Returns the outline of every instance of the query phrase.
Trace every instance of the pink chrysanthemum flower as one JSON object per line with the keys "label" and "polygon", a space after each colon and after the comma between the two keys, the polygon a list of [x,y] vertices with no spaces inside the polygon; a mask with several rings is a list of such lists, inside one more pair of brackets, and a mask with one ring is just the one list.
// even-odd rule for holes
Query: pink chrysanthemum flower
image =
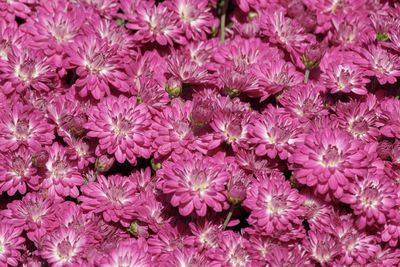
{"label": "pink chrysanthemum flower", "polygon": [[216,248],[218,245],[218,235],[222,230],[222,226],[215,223],[211,218],[206,217],[198,218],[196,224],[192,222],[189,223],[189,226],[192,232],[192,235],[188,237],[185,241],[190,246],[196,247],[199,252],[204,250],[204,249],[208,250],[209,249]]}
{"label": "pink chrysanthemum flower", "polygon": [[340,242],[336,236],[328,232],[312,231],[308,231],[308,237],[303,240],[304,247],[309,253],[312,259],[323,266],[330,266],[337,258],[341,256],[343,252]]}
{"label": "pink chrysanthemum flower", "polygon": [[39,51],[31,50],[27,50],[23,48],[19,49],[15,47],[12,47],[12,52],[8,54],[8,64],[6,65],[0,66],[0,77],[3,81],[3,91],[7,94],[14,93],[12,92],[22,93],[27,89],[33,88],[34,89],[43,92],[49,92],[50,90],[49,85],[55,77],[55,73],[51,62]]}
{"label": "pink chrysanthemum flower", "polygon": [[171,106],[167,106],[159,113],[154,116],[154,122],[152,126],[154,138],[155,158],[159,158],[167,155],[172,152],[176,154],[181,154],[186,150],[188,150],[188,144],[194,142],[195,137],[192,131],[192,125],[190,119],[190,115],[192,111],[192,101],[187,101],[183,102],[178,99],[172,102]]}
{"label": "pink chrysanthemum flower", "polygon": [[78,138],[72,137],[70,138],[64,138],[68,146],[66,150],[69,155],[69,159],[72,161],[76,161],[78,166],[79,170],[81,170],[87,167],[90,163],[94,163],[95,161],[93,144],[91,148],[90,140],[85,140],[88,138]]}
{"label": "pink chrysanthemum flower", "polygon": [[32,11],[30,7],[30,5],[34,3],[34,1],[30,0],[23,0],[21,1],[2,1],[0,4],[0,17],[4,18],[6,21],[11,22],[15,21],[16,16],[17,16],[25,20]]}
{"label": "pink chrysanthemum flower", "polygon": [[164,46],[168,44],[172,46],[174,42],[181,44],[186,44],[186,39],[182,35],[182,31],[180,26],[178,26],[178,21],[165,4],[160,4],[157,6],[147,6],[143,5],[138,7],[135,15],[128,15],[127,17],[129,21],[126,25],[127,28],[137,31],[134,35],[134,39],[142,43],[153,42],[155,41],[159,44]]}
{"label": "pink chrysanthemum flower", "polygon": [[133,205],[137,200],[135,184],[129,178],[118,175],[113,175],[106,178],[103,175],[99,175],[96,182],[90,182],[86,185],[81,187],[82,194],[78,199],[82,202],[81,206],[83,210],[96,213],[101,213],[106,222],[120,222],[124,227],[128,227],[133,219],[134,212]]}
{"label": "pink chrysanthemum flower", "polygon": [[342,215],[332,214],[330,226],[331,226],[331,230],[338,238],[338,239],[341,244],[343,254],[341,258],[335,261],[341,265],[347,265],[351,266],[354,264],[359,264],[364,267],[368,261],[374,257],[379,250],[379,247],[375,244],[377,239],[375,235],[368,235],[364,232],[362,232],[358,229],[354,228],[354,222],[350,214],[346,214]]}
{"label": "pink chrysanthemum flower", "polygon": [[175,53],[170,56],[166,62],[168,67],[168,69],[172,76],[183,84],[198,84],[205,83],[209,80],[208,73],[206,68],[201,66],[190,60],[190,59],[187,55]]}
{"label": "pink chrysanthemum flower", "polygon": [[264,33],[264,34],[268,36],[271,43],[280,44],[284,48],[290,53],[296,52],[300,52],[306,40],[310,38],[310,36],[308,36],[304,33],[304,29],[293,20],[287,17],[285,17],[283,11],[278,11],[272,12],[266,15],[266,21],[260,25]]}
{"label": "pink chrysanthemum flower", "polygon": [[279,99],[279,103],[292,114],[298,118],[301,123],[305,122],[322,115],[328,115],[328,110],[325,108],[323,100],[318,87],[311,87],[308,85],[299,84],[295,86],[295,87],[288,91],[283,93]]}
{"label": "pink chrysanthemum flower", "polygon": [[148,138],[148,130],[151,123],[151,116],[145,104],[136,105],[136,98],[128,98],[122,95],[119,98],[112,96],[107,97],[87,111],[88,121],[84,126],[88,129],[88,136],[100,138],[98,148],[103,151],[105,151],[110,155],[114,154],[117,161],[122,163],[128,160],[132,165],[136,165],[136,157],[142,157],[149,158],[151,153]]}
{"label": "pink chrysanthemum flower", "polygon": [[367,157],[367,152],[363,148],[363,144],[359,141],[354,139],[347,133],[339,129],[322,128],[321,130],[307,134],[302,142],[297,143],[293,158],[294,163],[297,164],[294,175],[297,181],[311,187],[315,187],[319,194],[325,195],[325,200],[330,201],[332,197],[340,200],[344,192],[348,190],[356,175],[362,176],[366,175],[369,164],[370,163]]}
{"label": "pink chrysanthemum flower", "polygon": [[93,28],[95,33],[102,39],[107,39],[109,48],[118,45],[117,53],[124,61],[128,61],[132,57],[136,55],[136,52],[133,50],[134,46],[133,36],[129,34],[128,30],[123,27],[118,26],[117,22],[105,19],[94,19],[91,25]]}
{"label": "pink chrysanthemum flower", "polygon": [[166,91],[164,86],[160,85],[159,83],[152,79],[143,78],[139,78],[140,81],[136,85],[138,104],[143,103],[147,106],[151,114],[155,114],[159,111],[163,110],[169,103],[171,99]]}
{"label": "pink chrysanthemum flower", "polygon": [[99,39],[95,34],[90,34],[76,39],[74,43],[69,44],[65,51],[69,57],[66,64],[68,69],[77,67],[76,72],[79,78],[76,81],[74,85],[79,91],[79,95],[82,97],[86,97],[89,91],[96,100],[99,100],[105,96],[111,95],[111,89],[116,89],[122,92],[128,92],[130,88],[127,75],[124,73],[120,64],[121,59],[117,53],[118,46],[109,47],[107,39]]}
{"label": "pink chrysanthemum flower", "polygon": [[380,46],[371,45],[366,49],[360,49],[359,53],[363,57],[355,62],[360,65],[360,67],[364,69],[364,75],[371,76],[375,76],[381,85],[388,83],[392,84],[396,82],[396,78],[400,76],[400,67],[399,58],[396,54],[392,53],[387,49],[385,49]]}
{"label": "pink chrysanthemum flower", "polygon": [[255,145],[255,153],[260,156],[267,155],[272,159],[278,155],[280,159],[285,160],[292,154],[292,146],[296,140],[300,130],[298,123],[287,115],[285,115],[282,108],[274,108],[271,104],[263,113],[263,114],[256,117],[253,117],[248,128],[249,136],[249,142]]}
{"label": "pink chrysanthemum flower", "polygon": [[6,223],[2,220],[0,224],[0,264],[4,266],[18,266],[18,262],[22,254],[18,251],[23,249],[23,242],[26,240],[21,236],[22,232],[22,228],[16,228],[10,224]]}
{"label": "pink chrysanthemum flower", "polygon": [[248,137],[249,121],[250,123],[252,113],[250,112],[243,113],[235,112],[229,112],[224,110],[220,110],[214,113],[214,118],[210,125],[213,129],[227,144],[231,145],[232,149],[236,151],[240,148],[247,149],[249,148]]}
{"label": "pink chrysanthemum flower", "polygon": [[390,221],[384,225],[383,230],[379,233],[381,238],[382,242],[389,243],[387,244],[391,247],[396,247],[399,242],[400,236],[400,225],[398,217],[397,220]]}
{"label": "pink chrysanthemum flower", "polygon": [[14,152],[2,153],[0,155],[0,192],[7,192],[8,196],[13,196],[17,191],[21,194],[25,194],[28,188],[33,190],[37,190],[39,186],[39,179],[36,168],[34,168],[32,160],[32,155],[30,151],[23,147]]}
{"label": "pink chrysanthemum flower", "polygon": [[29,193],[23,197],[22,200],[16,200],[12,202],[7,205],[7,210],[2,210],[2,215],[4,215],[4,220],[9,222],[11,224],[26,231],[29,239],[33,241],[35,237],[40,237],[46,234],[47,230],[53,223],[54,205],[58,205],[58,201],[56,201],[52,198],[45,198],[42,194],[36,193]]}
{"label": "pink chrysanthemum flower", "polygon": [[218,236],[218,247],[210,250],[207,252],[207,256],[212,260],[210,266],[236,266],[240,267],[251,266],[250,258],[248,253],[246,244],[248,241],[240,235],[230,230],[221,232]]}
{"label": "pink chrysanthemum flower", "polygon": [[267,266],[290,266],[297,267],[308,266],[312,266],[311,263],[309,254],[305,251],[299,245],[295,245],[291,247],[287,247],[282,245],[283,246],[275,246],[267,253],[266,258]]}
{"label": "pink chrysanthemum flower", "polygon": [[319,198],[315,196],[310,188],[306,188],[301,190],[300,194],[304,196],[305,200],[302,205],[305,210],[303,217],[308,223],[311,229],[315,231],[326,231],[326,229],[329,229],[331,221],[330,220],[330,216],[333,212],[333,208],[327,203],[323,201]]}
{"label": "pink chrysanthemum flower", "polygon": [[340,45],[341,48],[352,48],[362,44],[363,36],[365,33],[365,26],[368,22],[368,20],[360,16],[355,16],[351,19],[344,19],[340,17],[331,19],[333,26],[333,31],[328,34],[332,43],[336,45]]}
{"label": "pink chrysanthemum flower", "polygon": [[29,105],[24,104],[19,101],[10,105],[12,107],[6,107],[0,111],[0,151],[4,152],[17,150],[20,147],[24,146],[31,151],[36,151],[40,149],[42,145],[50,144],[55,137],[54,134],[54,127],[45,120],[43,113]]}
{"label": "pink chrysanthemum flower", "polygon": [[379,249],[378,253],[376,254],[374,258],[370,260],[370,262],[365,266],[370,267],[393,266],[395,266],[399,265],[400,261],[400,249],[395,249],[388,247],[382,247],[381,245],[377,245]]}
{"label": "pink chrysanthemum flower", "polygon": [[379,129],[376,127],[379,116],[377,112],[379,106],[375,95],[368,95],[365,101],[361,102],[362,101],[353,100],[346,103],[342,102],[338,102],[334,109],[336,113],[339,124],[341,128],[345,129],[355,137],[355,138],[363,140],[368,141],[376,140],[380,135]]}
{"label": "pink chrysanthemum flower", "polygon": [[76,5],[68,5],[69,12],[66,12],[66,7],[54,5],[42,5],[36,16],[28,18],[26,23],[22,27],[23,31],[32,36],[29,41],[29,45],[37,49],[44,51],[45,55],[58,67],[62,67],[63,56],[65,56],[65,49],[67,44],[74,41],[81,33],[81,27],[85,19],[84,11]]}
{"label": "pink chrysanthemum flower", "polygon": [[216,163],[214,158],[201,156],[200,154],[189,155],[179,158],[175,161],[165,161],[162,165],[162,169],[158,171],[162,181],[158,184],[165,194],[171,194],[171,204],[175,207],[179,207],[179,213],[183,216],[187,216],[195,210],[196,214],[200,216],[205,216],[207,212],[207,207],[212,208],[216,213],[228,208],[227,199],[225,189],[225,185],[229,178],[229,174],[225,169],[224,164]]}
{"label": "pink chrysanthemum flower", "polygon": [[53,197],[63,198],[67,196],[76,197],[79,195],[79,191],[78,186],[84,185],[84,180],[78,170],[77,166],[72,162],[68,161],[68,155],[64,147],[56,142],[52,144],[52,146],[46,147],[46,150],[49,154],[49,159],[46,164],[47,171],[44,178],[43,182],[41,183],[41,187],[47,190],[49,196],[55,196]]}
{"label": "pink chrysanthemum flower", "polygon": [[303,80],[303,75],[296,71],[296,69],[294,65],[282,59],[277,60],[267,61],[260,64],[255,64],[254,68],[252,69],[252,73],[258,78],[260,86],[262,86],[262,93],[263,95],[260,101],[264,101],[266,99],[271,95],[275,95],[285,89],[289,89]]}
{"label": "pink chrysanthemum flower", "polygon": [[272,235],[276,231],[282,232],[283,231],[291,230],[302,223],[301,217],[305,211],[302,205],[305,199],[300,195],[296,189],[291,188],[290,183],[284,180],[283,176],[278,173],[274,172],[273,173],[264,175],[259,175],[259,179],[250,184],[247,191],[247,196],[242,205],[251,210],[248,222],[252,225],[260,229],[264,235]]}
{"label": "pink chrysanthemum flower", "polygon": [[366,83],[367,85],[370,81],[365,75],[364,71],[358,66],[346,60],[340,59],[338,60],[334,60],[330,62],[324,73],[321,75],[323,83],[330,90],[331,94],[340,92],[347,93],[352,92],[359,95],[363,95],[367,94]]}
{"label": "pink chrysanthemum flower", "polygon": [[163,225],[163,226],[160,230],[156,235],[152,235],[148,240],[148,245],[149,247],[148,252],[153,256],[152,258],[153,262],[155,260],[162,262],[163,261],[167,261],[170,256],[169,253],[177,249],[182,249],[185,245],[185,241],[188,236],[188,231],[187,224],[184,224],[183,221],[179,224],[179,220],[176,225],[172,226],[172,225],[168,223]]}
{"label": "pink chrysanthemum flower", "polygon": [[145,169],[137,170],[131,173],[130,178],[135,184],[137,188],[138,192],[144,192],[151,191],[155,186],[155,176],[152,177],[151,170],[150,166]]}
{"label": "pink chrysanthemum flower", "polygon": [[240,149],[235,153],[235,160],[239,165],[242,169],[246,170],[247,173],[258,174],[263,172],[264,171],[273,169],[277,168],[279,163],[280,163],[280,159],[276,158],[272,160],[270,159],[266,159],[265,157],[259,156],[256,154],[254,149],[250,150]]}
{"label": "pink chrysanthemum flower", "polygon": [[135,207],[137,219],[141,221],[146,223],[153,232],[158,233],[161,228],[173,218],[168,216],[167,210],[166,203],[160,201],[157,197],[151,190],[144,192],[145,191],[140,191],[140,187],[137,187],[138,191],[141,192],[140,196],[139,205]]}
{"label": "pink chrysanthemum flower", "polygon": [[147,245],[145,241],[143,240],[136,241],[130,241],[129,242],[123,241],[114,249],[110,251],[109,255],[104,257],[99,264],[99,266],[111,267],[116,266],[127,266],[148,267],[153,266],[151,259],[147,250]]}
{"label": "pink chrysanthemum flower", "polygon": [[21,49],[26,37],[19,28],[15,21],[10,22],[6,22],[5,20],[0,19],[0,65],[2,66],[8,64],[8,55],[13,51],[12,47],[16,47],[17,49]]}
{"label": "pink chrysanthemum flower", "polygon": [[218,70],[219,74],[219,78],[220,78],[224,85],[224,89],[225,93],[232,97],[237,96],[243,93],[251,97],[259,97],[264,95],[260,87],[258,82],[258,78],[253,74],[246,68],[242,66],[232,66],[229,68],[225,67],[221,70]]}
{"label": "pink chrysanthemum flower", "polygon": [[77,3],[79,3],[79,7],[85,9],[88,14],[89,12],[89,14],[94,11],[96,13],[107,19],[111,19],[115,17],[116,17],[119,8],[119,4],[117,0],[77,0]]}
{"label": "pink chrysanthemum flower", "polygon": [[207,266],[211,266],[209,261],[204,254],[199,252],[192,248],[187,248],[183,247],[182,249],[176,249],[170,253],[169,259],[168,259],[167,263],[163,261],[156,263],[160,266],[173,266],[180,267],[191,266],[196,267]]}
{"label": "pink chrysanthemum flower", "polygon": [[378,124],[377,126],[381,126],[380,133],[386,137],[393,138],[393,137],[400,138],[400,100],[392,98],[383,99],[380,103],[380,111],[381,111]]}
{"label": "pink chrysanthemum flower", "polygon": [[54,266],[84,266],[85,262],[84,255],[83,253],[85,248],[86,242],[86,236],[79,234],[72,228],[67,228],[61,227],[55,231],[45,236],[40,253],[41,256]]}
{"label": "pink chrysanthemum flower", "polygon": [[204,0],[177,0],[179,1],[169,2],[167,3],[170,4],[170,8],[175,14],[178,19],[177,27],[180,27],[188,40],[192,39],[198,41],[207,39],[207,34],[211,33],[210,29],[213,25],[213,16],[210,12],[210,8],[208,6],[208,1]]}

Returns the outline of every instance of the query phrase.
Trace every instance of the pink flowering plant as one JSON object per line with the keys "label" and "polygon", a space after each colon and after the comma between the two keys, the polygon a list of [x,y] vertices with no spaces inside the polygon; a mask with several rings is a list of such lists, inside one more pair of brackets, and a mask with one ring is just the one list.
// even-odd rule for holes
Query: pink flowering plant
{"label": "pink flowering plant", "polygon": [[400,5],[394,0],[110,0],[0,1],[0,266],[166,266],[244,266],[361,266],[400,266]]}

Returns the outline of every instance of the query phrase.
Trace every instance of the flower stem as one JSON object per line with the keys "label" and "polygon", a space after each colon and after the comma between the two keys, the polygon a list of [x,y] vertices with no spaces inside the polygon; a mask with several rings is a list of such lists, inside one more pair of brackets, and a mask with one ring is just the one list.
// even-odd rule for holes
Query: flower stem
{"label": "flower stem", "polygon": [[221,34],[220,39],[220,43],[222,43],[222,45],[225,41],[225,33],[226,15],[229,2],[229,0],[223,0],[223,6],[221,18],[220,27],[221,27],[220,30]]}
{"label": "flower stem", "polygon": [[235,207],[236,206],[232,204],[230,208],[229,212],[224,222],[223,229],[224,231],[231,218]]}
{"label": "flower stem", "polygon": [[310,72],[311,71],[307,68],[305,72],[305,74],[304,83],[308,83],[309,76]]}

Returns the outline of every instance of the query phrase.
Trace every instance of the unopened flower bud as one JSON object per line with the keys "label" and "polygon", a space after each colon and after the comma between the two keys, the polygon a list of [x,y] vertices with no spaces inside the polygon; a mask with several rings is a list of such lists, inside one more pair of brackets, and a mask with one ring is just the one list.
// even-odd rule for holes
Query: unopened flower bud
{"label": "unopened flower bud", "polygon": [[149,235],[148,230],[148,226],[141,222],[137,220],[134,220],[130,225],[128,229],[126,230],[134,236],[137,237],[141,237],[148,238]]}
{"label": "unopened flower bud", "polygon": [[259,13],[253,12],[255,11],[250,11],[248,14],[249,19],[251,20],[259,15],[257,14]]}
{"label": "unopened flower bud", "polygon": [[182,82],[178,79],[174,77],[171,77],[168,81],[166,87],[166,91],[169,95],[170,98],[174,98],[179,96],[181,94],[182,90]]}
{"label": "unopened flower bud", "polygon": [[307,69],[313,69],[317,67],[325,53],[325,48],[321,45],[317,43],[313,44],[306,47],[304,53],[302,57],[302,61],[306,68]]}
{"label": "unopened flower bud", "polygon": [[154,157],[152,160],[151,158],[151,166],[154,171],[156,171],[160,169],[161,169],[161,163],[159,162],[154,161]]}
{"label": "unopened flower bud", "polygon": [[234,184],[229,188],[228,189],[228,201],[234,205],[236,205],[242,202],[246,197],[246,191],[247,189],[244,184],[239,182]]}
{"label": "unopened flower bud", "polygon": [[32,162],[35,167],[40,168],[44,167],[46,164],[49,158],[49,153],[45,150],[42,149],[34,153],[33,157],[32,158]]}
{"label": "unopened flower bud", "polygon": [[288,16],[292,18],[298,17],[302,15],[305,11],[305,7],[301,0],[293,0],[288,4],[287,11]]}
{"label": "unopened flower bud", "polygon": [[95,167],[97,171],[101,173],[103,172],[107,172],[112,166],[114,164],[115,158],[111,156],[105,155],[101,155],[100,157],[96,159],[95,163]]}
{"label": "unopened flower bud", "polygon": [[79,136],[83,134],[85,131],[85,129],[83,125],[87,122],[87,116],[84,114],[82,113],[77,116],[75,116],[71,119],[70,124],[70,128],[73,133]]}

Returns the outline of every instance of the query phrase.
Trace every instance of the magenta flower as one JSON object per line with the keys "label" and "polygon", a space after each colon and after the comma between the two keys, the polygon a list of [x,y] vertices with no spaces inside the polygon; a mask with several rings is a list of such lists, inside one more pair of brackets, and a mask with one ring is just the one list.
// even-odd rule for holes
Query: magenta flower
{"label": "magenta flower", "polygon": [[84,252],[86,244],[86,236],[78,233],[72,228],[67,228],[61,227],[47,235],[44,237],[43,244],[40,253],[41,256],[54,266],[60,267],[65,266],[85,266]]}
{"label": "magenta flower", "polygon": [[68,12],[65,12],[65,7],[58,5],[42,5],[36,16],[28,18],[26,23],[23,25],[22,30],[33,37],[29,40],[29,45],[37,49],[42,50],[47,57],[54,63],[56,67],[62,67],[63,59],[65,55],[65,49],[68,43],[74,42],[75,38],[82,34],[81,27],[85,19],[84,11],[76,5],[69,5],[68,8],[72,9]]}
{"label": "magenta flower", "polygon": [[133,219],[134,212],[133,205],[137,201],[136,188],[135,184],[131,180],[119,175],[113,175],[106,178],[102,175],[99,175],[96,182],[90,182],[86,185],[81,187],[82,195],[77,198],[82,202],[81,206],[83,210],[90,212],[98,213],[102,214],[105,221],[108,222],[120,222],[124,227],[128,227]]}
{"label": "magenta flower", "polygon": [[31,151],[36,151],[40,149],[42,145],[50,144],[55,137],[54,134],[54,127],[45,120],[43,113],[31,106],[18,101],[18,102],[11,104],[11,107],[7,107],[0,111],[0,151],[6,152],[9,151],[14,151],[23,146],[27,148]]}
{"label": "magenta flower", "polygon": [[72,137],[70,138],[64,138],[68,146],[66,150],[69,155],[69,160],[76,162],[77,162],[78,167],[80,171],[81,170],[87,167],[90,163],[94,163],[95,161],[94,153],[94,149],[90,147],[90,141],[92,140],[86,140],[86,138],[78,138]]}
{"label": "magenta flower", "polygon": [[109,254],[100,261],[99,266],[105,266],[109,267],[118,266],[133,266],[148,267],[153,266],[151,259],[147,250],[147,245],[144,239],[138,241],[134,241],[126,242],[122,242],[115,248],[111,250]]}
{"label": "magenta flower", "polygon": [[192,222],[188,223],[192,233],[193,234],[184,241],[189,245],[197,248],[197,251],[202,251],[206,249],[216,248],[218,245],[218,235],[222,230],[222,225],[217,224],[209,217],[199,217],[196,224]]}
{"label": "magenta flower", "polygon": [[179,207],[179,213],[183,216],[187,216],[195,210],[196,214],[200,216],[205,216],[207,212],[207,207],[212,208],[215,212],[220,212],[224,209],[228,208],[228,204],[225,189],[225,185],[229,178],[229,174],[225,169],[224,164],[216,163],[214,158],[208,157],[204,157],[198,154],[189,154],[172,161],[164,161],[162,165],[162,169],[157,172],[162,180],[158,184],[165,194],[171,194],[170,202],[175,207]]}
{"label": "magenta flower", "polygon": [[7,55],[8,59],[8,65],[0,65],[0,79],[2,79],[3,89],[6,94],[9,94],[14,92],[22,93],[27,89],[33,88],[34,89],[43,92],[50,92],[49,84],[54,80],[55,76],[54,68],[51,63],[40,51],[28,50],[23,48],[19,49],[15,47],[12,47],[12,52]]}
{"label": "magenta flower", "polygon": [[200,84],[208,82],[209,79],[207,70],[204,66],[200,66],[191,60],[187,55],[174,53],[168,58],[166,62],[168,67],[168,69],[172,76],[179,81],[184,84]]}
{"label": "magenta flower", "polygon": [[46,165],[47,171],[44,178],[43,182],[41,183],[41,187],[47,190],[49,196],[53,196],[57,198],[63,198],[67,196],[76,197],[80,194],[79,193],[78,186],[84,185],[84,180],[78,170],[77,166],[72,162],[68,160],[68,155],[64,147],[55,141],[51,146],[45,148],[49,154],[49,159]]}
{"label": "magenta flower", "polygon": [[218,236],[218,247],[208,251],[207,255],[211,260],[210,266],[241,266],[239,267],[251,266],[250,258],[246,248],[246,244],[248,241],[239,234],[229,230],[221,232]]}
{"label": "magenta flower", "polygon": [[21,147],[20,149],[11,153],[0,153],[0,192],[7,192],[8,196],[13,196],[17,191],[21,194],[25,194],[29,188],[36,191],[39,187],[39,176],[36,169],[33,165],[31,152],[25,148]]}
{"label": "magenta flower", "polygon": [[303,240],[304,247],[309,253],[312,259],[323,266],[329,266],[333,264],[335,260],[336,260],[342,255],[343,251],[340,242],[337,237],[329,232],[324,232],[316,231],[310,230],[312,231],[308,231],[308,237]]}
{"label": "magenta flower", "polygon": [[284,93],[279,97],[279,101],[286,110],[289,110],[292,115],[299,119],[300,122],[305,122],[322,115],[328,115],[328,110],[325,108],[323,99],[320,92],[319,87],[312,87],[308,85],[298,84],[290,90]]}
{"label": "magenta flower", "polygon": [[341,130],[337,129],[322,128],[321,130],[307,134],[302,142],[297,143],[293,157],[294,164],[298,164],[295,169],[294,176],[298,182],[311,187],[315,187],[318,193],[324,195],[326,200],[331,201],[331,195],[337,199],[341,199],[344,192],[350,189],[350,185],[354,180],[356,175],[362,176],[366,175],[369,162],[367,155],[367,151],[364,150],[361,142],[352,138],[349,134]]}
{"label": "magenta flower", "polygon": [[21,235],[22,233],[22,228],[16,228],[12,225],[6,223],[2,220],[0,224],[0,264],[4,266],[18,266],[18,262],[22,254],[18,251],[23,249],[23,244],[25,240]]}
{"label": "magenta flower", "polygon": [[156,42],[159,44],[164,46],[168,44],[172,46],[174,42],[181,44],[186,44],[186,39],[182,35],[182,30],[177,19],[164,3],[157,6],[148,6],[142,5],[138,7],[135,15],[128,15],[127,17],[129,22],[126,25],[126,27],[136,31],[134,35],[134,40],[143,43],[152,42]]}
{"label": "magenta flower", "polygon": [[366,49],[360,49],[359,53],[363,57],[356,61],[364,71],[364,75],[371,76],[375,76],[381,85],[388,83],[392,84],[396,82],[396,78],[400,76],[400,69],[399,58],[396,54],[392,53],[387,49],[383,48],[380,46],[371,45]]}
{"label": "magenta flower", "polygon": [[214,113],[214,118],[210,125],[213,129],[227,144],[231,145],[233,151],[237,151],[240,148],[247,149],[249,148],[248,131],[250,127],[249,123],[251,119],[252,113],[250,112],[231,112],[224,110],[220,110]]}
{"label": "magenta flower", "polygon": [[377,111],[379,107],[375,95],[368,95],[365,101],[361,102],[361,101],[352,100],[346,103],[338,102],[333,109],[335,110],[340,127],[346,130],[354,136],[355,138],[367,141],[375,140],[380,136],[380,132],[378,128],[378,119],[380,115]]}
{"label": "magenta flower", "polygon": [[300,217],[305,211],[302,205],[305,199],[300,195],[296,189],[292,189],[289,182],[285,181],[280,173],[276,172],[272,172],[271,174],[259,175],[259,179],[252,182],[247,189],[247,197],[242,204],[251,211],[248,221],[249,223],[258,229],[265,235],[269,235],[271,236],[277,231],[281,232],[291,230],[302,223]]}
{"label": "magenta flower", "polygon": [[179,0],[177,1],[169,2],[167,3],[177,19],[177,26],[182,29],[182,31],[188,40],[192,39],[198,41],[207,39],[207,34],[211,33],[210,29],[213,25],[213,16],[208,5],[208,1],[204,0]]}
{"label": "magenta flower", "polygon": [[292,154],[292,147],[298,136],[300,130],[298,122],[285,115],[282,108],[274,108],[271,104],[264,112],[263,114],[253,118],[252,119],[248,128],[249,136],[249,142],[255,145],[255,153],[260,156],[268,155],[269,158],[273,159],[278,155],[280,159],[285,160]]}
{"label": "magenta flower", "polygon": [[332,60],[323,74],[321,75],[322,77],[323,84],[329,89],[331,93],[337,93],[339,92],[348,93],[352,92],[359,95],[363,95],[367,94],[366,83],[367,85],[370,81],[366,76],[365,72],[357,65],[353,64],[346,60],[340,59],[338,60]]}
{"label": "magenta flower", "polygon": [[34,238],[41,237],[46,234],[48,229],[53,226],[53,215],[55,210],[54,207],[58,205],[59,202],[50,197],[46,198],[41,194],[37,193],[29,193],[23,197],[22,200],[16,200],[12,202],[7,205],[7,209],[2,211],[2,215],[4,215],[4,220],[15,226],[24,230],[27,232],[27,236],[30,240],[34,241]]}
{"label": "magenta flower", "polygon": [[96,100],[99,100],[106,96],[110,95],[112,90],[116,89],[122,92],[128,92],[130,88],[127,80],[128,78],[120,65],[120,58],[117,53],[118,46],[109,47],[107,39],[99,39],[95,34],[89,34],[88,36],[84,36],[75,39],[75,42],[68,45],[66,52],[69,57],[66,62],[67,68],[71,69],[76,67],[76,74],[80,77],[76,80],[75,85],[81,97],[86,97],[89,91]]}
{"label": "magenta flower", "polygon": [[289,89],[295,85],[303,81],[303,75],[296,71],[296,69],[294,65],[282,59],[276,59],[278,60],[266,61],[260,64],[256,64],[251,72],[258,78],[260,84],[263,88],[261,101],[263,101],[271,95],[279,94],[283,89]]}
{"label": "magenta flower", "polygon": [[111,155],[114,154],[117,161],[122,163],[128,160],[132,165],[136,165],[136,157],[142,157],[149,158],[151,153],[148,132],[149,127],[151,123],[151,116],[145,104],[136,105],[136,98],[128,98],[122,95],[118,97],[110,96],[101,100],[98,104],[87,111],[88,121],[85,126],[88,130],[88,137],[99,137],[99,142],[98,149]]}
{"label": "magenta flower", "polygon": [[380,103],[380,111],[381,111],[379,119],[377,126],[381,126],[380,129],[380,133],[386,137],[393,138],[393,137],[400,138],[400,102],[398,99],[390,98],[385,98]]}

